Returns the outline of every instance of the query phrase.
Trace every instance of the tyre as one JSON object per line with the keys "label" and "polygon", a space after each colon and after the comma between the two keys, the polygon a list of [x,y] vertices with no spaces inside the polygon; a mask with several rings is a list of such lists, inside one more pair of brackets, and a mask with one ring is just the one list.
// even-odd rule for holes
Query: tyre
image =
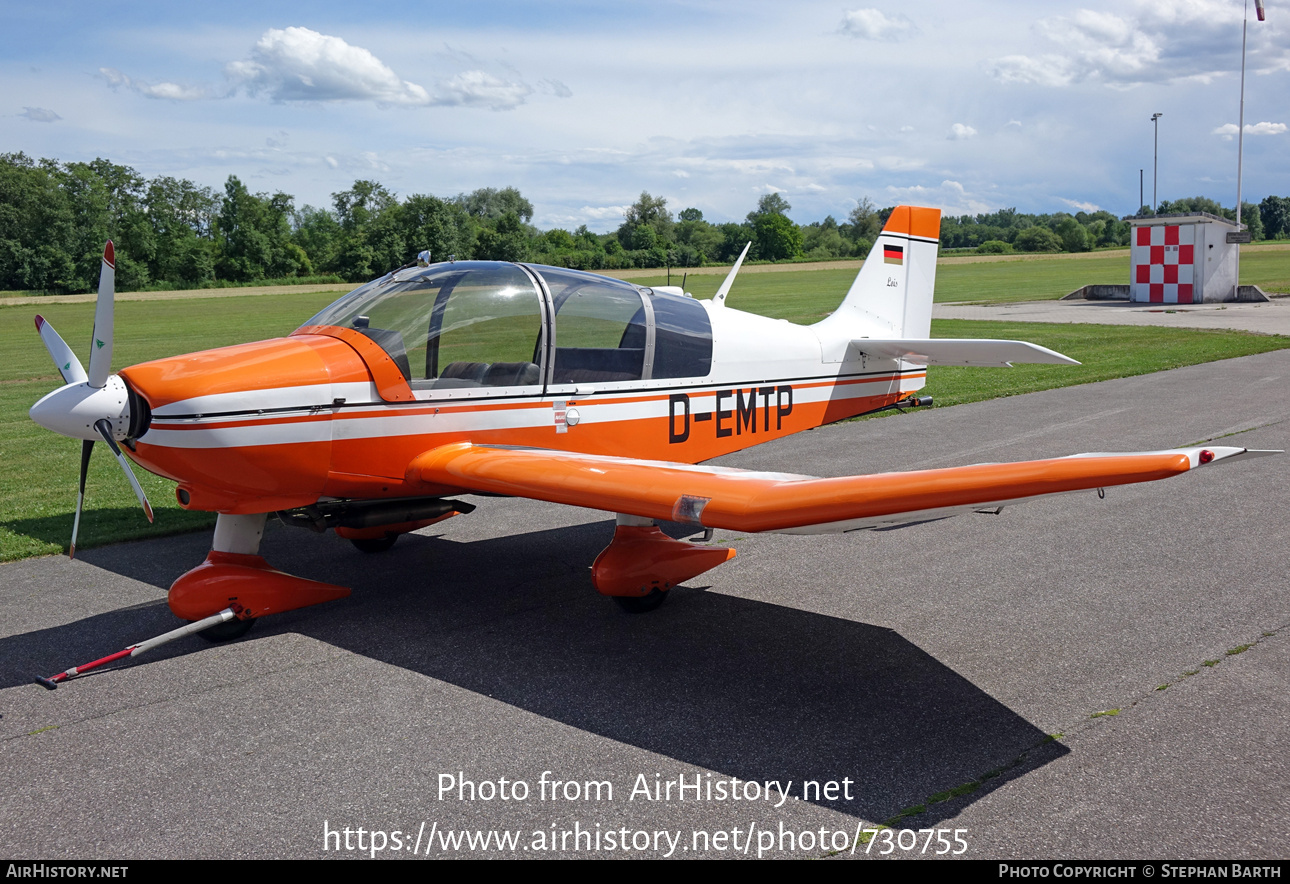
{"label": "tyre", "polygon": [[197,632],[203,639],[213,643],[219,643],[234,640],[246,634],[255,625],[255,618],[243,619],[235,618]]}
{"label": "tyre", "polygon": [[651,612],[661,606],[667,598],[669,591],[656,588],[646,595],[633,597],[623,596],[613,596],[614,600],[622,610],[634,614]]}
{"label": "tyre", "polygon": [[359,550],[364,553],[371,554],[388,551],[396,542],[400,535],[394,534],[383,537],[360,539],[357,538],[351,539],[351,543]]}

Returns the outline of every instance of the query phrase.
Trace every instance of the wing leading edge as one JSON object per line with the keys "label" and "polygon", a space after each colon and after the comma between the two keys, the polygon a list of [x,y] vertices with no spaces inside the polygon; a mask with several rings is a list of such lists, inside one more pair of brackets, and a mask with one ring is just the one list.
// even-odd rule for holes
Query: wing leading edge
{"label": "wing leading edge", "polygon": [[468,490],[523,497],[644,517],[746,532],[827,533],[947,516],[1055,494],[1164,479],[1204,465],[1238,457],[1277,453],[1216,446],[1115,454],[1086,454],[1043,460],[833,478],[820,478],[535,449],[494,447],[457,443],[425,451],[409,464],[408,478]]}

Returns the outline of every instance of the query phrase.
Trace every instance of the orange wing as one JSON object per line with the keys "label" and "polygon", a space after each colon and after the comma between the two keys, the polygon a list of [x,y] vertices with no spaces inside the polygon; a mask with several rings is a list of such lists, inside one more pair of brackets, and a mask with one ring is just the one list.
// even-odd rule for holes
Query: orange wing
{"label": "orange wing", "polygon": [[834,478],[821,478],[533,449],[496,447],[458,443],[426,451],[409,464],[408,478],[467,490],[531,498],[643,517],[739,531],[809,533],[842,531],[951,515],[1054,494],[1156,480],[1183,473],[1198,466],[1244,455],[1275,453],[1216,446],[1121,454],[1088,454],[1044,460]]}

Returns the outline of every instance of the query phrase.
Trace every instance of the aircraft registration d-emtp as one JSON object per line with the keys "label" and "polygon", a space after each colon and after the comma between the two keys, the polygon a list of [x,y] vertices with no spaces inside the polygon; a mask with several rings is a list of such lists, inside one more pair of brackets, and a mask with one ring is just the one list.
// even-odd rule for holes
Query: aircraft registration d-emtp
{"label": "aircraft registration d-emtp", "polygon": [[176,579],[168,594],[171,611],[219,638],[241,634],[256,618],[345,596],[348,589],[277,572],[258,553],[267,515],[316,531],[334,530],[368,553],[387,549],[399,536],[475,507],[458,499],[469,494],[520,496],[616,513],[614,538],[593,564],[593,585],[631,611],[655,608],[672,588],[733,557],[731,548],[675,540],[658,529],[659,520],[745,532],[839,532],[937,518],[1054,494],[1162,479],[1212,463],[1265,452],[1213,445],[1149,452],[1075,455],[1044,460],[834,478],[701,466],[712,458],[828,423],[898,405],[919,405],[928,365],[1006,366],[1016,362],[1075,363],[1061,354],[1023,341],[930,339],[940,211],[903,205],[894,211],[838,310],[810,327],[742,312],[725,305],[739,262],[711,300],[696,300],[675,287],[649,287],[569,269],[518,263],[421,260],[360,287],[323,310],[287,337],[151,361],[111,374],[114,256],[111,242],[105,248],[88,372],[47,322],[35,322],[66,383],[31,408],[32,420],[62,435],[83,440],[80,494],[70,552],[74,553],[90,449],[98,439],[111,446],[151,519],[151,510],[119,446],[138,464],[175,482],[181,507],[219,513],[207,560]]}

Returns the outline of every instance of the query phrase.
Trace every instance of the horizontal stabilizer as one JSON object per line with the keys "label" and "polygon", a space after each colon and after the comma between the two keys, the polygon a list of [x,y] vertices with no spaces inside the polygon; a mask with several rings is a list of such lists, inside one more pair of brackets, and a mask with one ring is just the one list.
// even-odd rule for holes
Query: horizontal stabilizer
{"label": "horizontal stabilizer", "polygon": [[851,349],[871,358],[894,359],[929,365],[996,367],[1010,366],[1014,363],[1034,363],[1080,365],[1077,361],[1044,347],[1024,341],[981,339],[865,339],[852,340]]}
{"label": "horizontal stabilizer", "polygon": [[958,514],[1049,495],[1164,479],[1214,462],[1250,453],[1244,448],[1208,446],[1139,453],[1078,455],[1044,460],[834,478],[820,478],[537,449],[489,447],[460,442],[432,449],[414,458],[406,471],[410,480],[480,492],[523,497],[705,527],[754,532],[818,533],[845,531]]}

